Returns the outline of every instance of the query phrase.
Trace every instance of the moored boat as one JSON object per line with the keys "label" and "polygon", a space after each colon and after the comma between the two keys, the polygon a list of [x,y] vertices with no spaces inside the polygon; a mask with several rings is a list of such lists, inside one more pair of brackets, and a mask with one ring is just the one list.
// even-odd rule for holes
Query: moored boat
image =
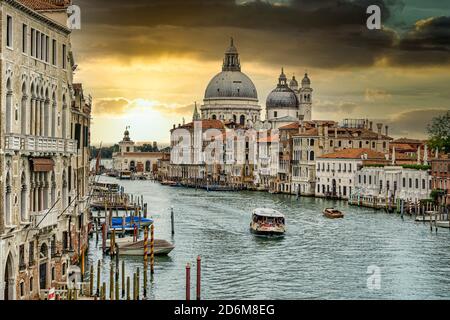
{"label": "moored boat", "polygon": [[265,208],[258,208],[253,211],[252,216],[252,221],[250,224],[250,228],[251,232],[258,235],[275,236],[282,236],[286,233],[285,218],[283,214],[276,210]]}
{"label": "moored boat", "polygon": [[177,182],[168,180],[165,180],[163,181],[159,184],[166,186],[179,186],[179,184]]}
{"label": "moored boat", "polygon": [[[118,254],[125,256],[144,256],[144,240],[140,240],[135,242],[129,242],[125,240],[121,242],[116,242],[118,249]],[[154,255],[168,255],[175,247],[173,244],[165,240],[159,239],[154,239]],[[150,239],[147,245],[147,252],[150,256]]]}
{"label": "moored boat", "polygon": [[336,209],[332,208],[325,208],[323,212],[324,216],[331,219],[344,218],[344,214],[340,211]]}
{"label": "moored boat", "polygon": [[436,226],[442,228],[450,228],[450,221],[441,220],[437,220],[439,221],[436,221]]}
{"label": "moored boat", "polygon": [[122,180],[132,180],[132,172],[127,170],[124,170],[119,172],[119,179]]}
{"label": "moored boat", "polygon": [[125,221],[123,221],[123,217],[113,217],[112,220],[112,225],[115,227],[122,226],[123,224],[126,226],[130,226],[134,225],[134,224],[142,226],[140,227],[150,226],[153,222],[153,220],[148,218],[138,217],[133,217],[133,220],[130,216],[126,216],[128,217],[125,217]]}

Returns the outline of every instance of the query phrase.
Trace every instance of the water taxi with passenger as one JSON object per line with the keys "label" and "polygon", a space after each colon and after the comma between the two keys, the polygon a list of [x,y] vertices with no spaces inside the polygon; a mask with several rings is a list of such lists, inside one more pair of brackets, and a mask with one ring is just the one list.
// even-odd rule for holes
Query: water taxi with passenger
{"label": "water taxi with passenger", "polygon": [[264,208],[258,208],[253,211],[252,216],[252,221],[250,224],[250,228],[251,232],[258,235],[275,236],[283,236],[286,231],[285,220],[285,216],[277,210]]}

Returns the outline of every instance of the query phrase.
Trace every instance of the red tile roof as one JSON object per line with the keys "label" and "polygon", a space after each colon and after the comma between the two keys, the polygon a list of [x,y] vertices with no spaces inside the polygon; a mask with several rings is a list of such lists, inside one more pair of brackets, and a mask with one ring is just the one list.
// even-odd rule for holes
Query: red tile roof
{"label": "red tile roof", "polygon": [[366,149],[362,148],[363,149],[346,149],[333,153],[323,155],[317,158],[324,158],[331,159],[329,158],[344,159],[361,159],[362,155],[367,154],[367,159],[386,159],[385,154],[380,152],[375,151],[370,149]]}
{"label": "red tile roof", "polygon": [[299,123],[297,122],[296,122],[280,127],[279,130],[286,130],[295,129],[299,129]]}
{"label": "red tile roof", "polygon": [[45,10],[56,10],[65,9],[69,6],[71,1],[69,0],[16,0],[23,5],[28,7],[36,11]]}

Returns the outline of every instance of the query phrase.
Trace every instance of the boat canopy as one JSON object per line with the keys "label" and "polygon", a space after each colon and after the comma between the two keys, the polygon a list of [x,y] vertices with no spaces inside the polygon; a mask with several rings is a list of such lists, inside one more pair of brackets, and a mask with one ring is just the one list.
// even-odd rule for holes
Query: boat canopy
{"label": "boat canopy", "polygon": [[259,216],[261,217],[280,218],[284,218],[285,216],[277,210],[265,208],[258,208],[253,211],[253,215]]}

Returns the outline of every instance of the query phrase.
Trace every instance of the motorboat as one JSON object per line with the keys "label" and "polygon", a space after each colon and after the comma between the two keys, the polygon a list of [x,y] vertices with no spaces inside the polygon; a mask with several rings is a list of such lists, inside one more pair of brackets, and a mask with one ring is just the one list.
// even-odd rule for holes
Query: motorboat
{"label": "motorboat", "polygon": [[119,172],[119,179],[122,180],[132,180],[132,172],[127,170],[124,170]]}
{"label": "motorboat", "polygon": [[[125,256],[144,256],[144,240],[139,240],[135,242],[127,240],[120,241],[120,239],[116,239],[120,242],[115,241],[118,248],[118,254]],[[160,239],[154,239],[154,255],[167,255],[176,247],[168,241]],[[147,254],[150,255],[150,239],[148,239],[147,248]]]}
{"label": "motorboat", "polygon": [[148,218],[143,218],[127,216],[128,217],[125,217],[125,221],[123,221],[124,219],[123,217],[113,217],[112,220],[112,225],[115,227],[124,225],[127,226],[131,226],[135,224],[142,227],[149,226],[153,223],[153,220]]}
{"label": "motorboat", "polygon": [[265,208],[258,208],[253,211],[252,216],[252,220],[250,224],[250,228],[251,232],[258,235],[275,236],[283,236],[286,231],[285,220],[285,216],[277,210]]}
{"label": "motorboat", "polygon": [[344,218],[344,214],[340,211],[336,209],[332,208],[325,208],[323,212],[324,216],[331,219]]}
{"label": "motorboat", "polygon": [[174,187],[179,186],[179,183],[175,182],[176,181],[165,180],[161,182],[161,185],[167,186],[171,186]]}

